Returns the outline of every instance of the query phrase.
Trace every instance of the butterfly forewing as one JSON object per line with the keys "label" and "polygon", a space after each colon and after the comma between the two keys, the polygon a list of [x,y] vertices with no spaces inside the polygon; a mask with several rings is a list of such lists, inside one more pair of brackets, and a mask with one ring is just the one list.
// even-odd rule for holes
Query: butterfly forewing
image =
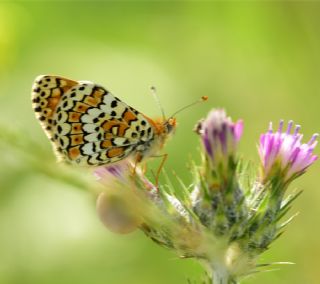
{"label": "butterfly forewing", "polygon": [[56,76],[40,76],[36,80],[33,86],[33,91],[32,95],[33,105],[36,115],[47,135],[52,142],[59,158],[74,163],[81,165],[101,165],[116,162],[136,153],[138,148],[141,143],[146,143],[153,140],[154,136],[153,128],[146,117],[114,96],[104,88],[91,82],[81,81],[78,82]]}

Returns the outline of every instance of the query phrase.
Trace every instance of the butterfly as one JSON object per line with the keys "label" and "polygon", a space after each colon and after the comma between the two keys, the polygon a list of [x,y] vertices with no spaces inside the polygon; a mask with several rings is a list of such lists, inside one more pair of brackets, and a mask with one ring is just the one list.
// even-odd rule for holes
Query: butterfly
{"label": "butterfly", "polygon": [[116,163],[125,159],[131,159],[134,163],[138,163],[149,157],[157,154],[176,129],[176,119],[172,117],[165,119],[153,120],[120,100],[103,87],[90,81],[76,81],[58,76],[42,75],[35,79],[32,89],[32,103],[33,109],[45,133],[52,143],[54,150],[59,161],[64,161],[73,165],[88,166],[98,166]]}

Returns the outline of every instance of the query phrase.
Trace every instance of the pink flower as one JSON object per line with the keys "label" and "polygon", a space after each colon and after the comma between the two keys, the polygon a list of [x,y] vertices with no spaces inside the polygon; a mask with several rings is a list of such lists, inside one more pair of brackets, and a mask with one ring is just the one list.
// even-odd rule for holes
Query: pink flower
{"label": "pink flower", "polygon": [[207,156],[211,160],[213,165],[217,165],[221,161],[223,162],[228,160],[229,157],[235,153],[238,143],[242,135],[243,129],[243,123],[241,119],[236,122],[232,122],[231,118],[227,116],[223,109],[218,109],[216,110],[212,110],[204,121],[202,121],[200,126],[198,126],[198,133],[200,134]]}
{"label": "pink flower", "polygon": [[284,176],[284,181],[287,181],[293,177],[296,177],[304,173],[308,167],[316,161],[318,157],[312,153],[317,143],[318,134],[314,134],[307,144],[302,144],[301,142],[303,135],[299,133],[300,126],[296,125],[293,133],[290,133],[294,122],[289,121],[287,129],[284,133],[283,130],[284,121],[280,121],[278,131],[273,132],[271,122],[268,132],[261,135],[260,139],[259,152],[262,164],[263,172],[263,178],[264,180],[269,177],[270,173],[279,170]]}

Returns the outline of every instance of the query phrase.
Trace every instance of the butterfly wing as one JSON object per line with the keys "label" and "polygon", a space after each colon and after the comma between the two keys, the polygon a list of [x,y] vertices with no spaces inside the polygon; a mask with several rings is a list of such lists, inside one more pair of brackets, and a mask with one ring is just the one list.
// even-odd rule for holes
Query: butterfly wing
{"label": "butterfly wing", "polygon": [[40,76],[35,81],[32,94],[33,106],[41,125],[49,138],[52,142],[57,155],[60,159],[79,165],[94,165],[96,166],[116,162],[126,158],[140,150],[139,147],[147,147],[154,137],[154,129],[147,118],[136,110],[130,107],[102,87],[91,82],[83,81],[74,81],[64,78],[56,76]]}

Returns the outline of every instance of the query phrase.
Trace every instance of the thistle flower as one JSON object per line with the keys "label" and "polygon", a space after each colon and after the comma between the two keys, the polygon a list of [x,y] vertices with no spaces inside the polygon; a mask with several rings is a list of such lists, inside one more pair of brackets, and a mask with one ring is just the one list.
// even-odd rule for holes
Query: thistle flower
{"label": "thistle flower", "polygon": [[289,121],[287,130],[283,132],[284,121],[280,121],[279,126],[277,131],[273,133],[272,124],[271,122],[267,133],[261,135],[260,139],[259,152],[262,164],[262,178],[264,182],[278,176],[282,176],[283,182],[288,182],[301,175],[305,172],[307,168],[317,160],[317,156],[312,153],[317,143],[318,134],[314,134],[307,144],[302,144],[301,142],[303,135],[299,133],[300,126],[296,125],[292,133],[293,121]]}
{"label": "thistle flower", "polygon": [[242,135],[243,129],[243,123],[241,119],[236,122],[232,122],[231,118],[227,116],[223,109],[218,109],[216,110],[212,110],[208,115],[206,119],[201,121],[196,127],[196,132],[200,133],[201,138],[205,151],[206,155],[213,167],[218,167],[221,163],[225,168],[229,162],[229,158],[233,158],[239,141]]}
{"label": "thistle flower", "polygon": [[237,146],[243,131],[243,123],[241,119],[236,122],[232,122],[231,118],[227,116],[223,109],[218,109],[216,110],[212,110],[204,120],[200,121],[196,127],[196,132],[200,135],[204,151],[204,159],[203,166],[207,181],[210,183],[210,191],[221,190],[225,190],[228,188],[234,187],[232,184],[234,180],[233,178],[236,168],[237,161],[236,154]]}

